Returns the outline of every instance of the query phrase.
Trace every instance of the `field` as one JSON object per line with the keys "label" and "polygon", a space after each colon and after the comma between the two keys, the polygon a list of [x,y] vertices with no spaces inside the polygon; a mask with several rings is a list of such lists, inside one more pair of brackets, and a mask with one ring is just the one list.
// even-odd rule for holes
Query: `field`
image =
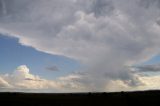
{"label": "field", "polygon": [[7,106],[7,105],[11,106],[15,105],[16,106],[138,106],[136,105],[142,106],[146,105],[153,106],[160,106],[160,91],[138,91],[136,92],[123,92],[107,93],[103,92],[105,93],[5,93],[7,92],[0,93],[0,103],[4,105],[0,105],[2,106]]}

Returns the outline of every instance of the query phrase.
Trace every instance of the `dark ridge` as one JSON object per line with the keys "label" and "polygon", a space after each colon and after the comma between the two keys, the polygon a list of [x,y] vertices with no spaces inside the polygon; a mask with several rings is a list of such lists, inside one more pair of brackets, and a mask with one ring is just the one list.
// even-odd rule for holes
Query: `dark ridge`
{"label": "dark ridge", "polygon": [[0,103],[4,105],[2,106],[8,106],[6,105],[12,106],[10,105],[21,106],[64,106],[107,106],[147,106],[145,105],[154,106],[160,106],[160,92],[159,90],[156,90],[152,91],[144,91],[126,92],[113,92],[109,93],[105,92],[93,92],[83,93],[29,93],[11,92],[1,92],[0,95]]}

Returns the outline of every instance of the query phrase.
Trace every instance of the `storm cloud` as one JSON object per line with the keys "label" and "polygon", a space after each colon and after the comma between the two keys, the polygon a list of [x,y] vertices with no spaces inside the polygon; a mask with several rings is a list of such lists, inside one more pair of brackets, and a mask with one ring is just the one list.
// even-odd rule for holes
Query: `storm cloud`
{"label": "storm cloud", "polygon": [[141,85],[141,80],[138,79],[135,74],[131,73],[126,66],[131,66],[141,62],[146,61],[151,58],[155,55],[159,54],[160,36],[160,27],[159,23],[160,15],[160,11],[159,0],[99,0],[0,0],[0,29],[1,33],[14,37],[18,38],[20,44],[33,47],[37,50],[47,53],[61,55],[78,61],[84,65],[84,70],[80,70],[84,73],[83,79],[76,79],[75,82],[78,83],[83,84],[83,86],[90,88],[94,88],[94,90],[99,91],[105,90],[107,84],[115,80],[121,81],[129,86],[137,86]]}

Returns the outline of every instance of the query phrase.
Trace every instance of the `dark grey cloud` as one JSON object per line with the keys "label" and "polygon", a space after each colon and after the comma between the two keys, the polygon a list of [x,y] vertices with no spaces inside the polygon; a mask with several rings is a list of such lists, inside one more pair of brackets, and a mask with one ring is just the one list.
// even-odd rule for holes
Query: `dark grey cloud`
{"label": "dark grey cloud", "polygon": [[25,21],[26,18],[24,18],[25,15],[27,17],[29,14],[29,12],[31,8],[30,1],[24,0],[10,0],[12,1],[8,0],[0,0],[0,17],[1,15],[0,19],[3,19],[1,20],[0,21],[4,21],[6,22],[12,19],[12,21],[18,21],[16,20],[21,21]]}
{"label": "dark grey cloud", "polygon": [[32,81],[42,81],[44,80],[38,79],[26,78],[23,80]]}
{"label": "dark grey cloud", "polygon": [[156,7],[160,8],[160,0],[140,0],[139,2],[140,6],[145,7],[147,9],[152,7],[153,6],[158,6]]}
{"label": "dark grey cloud", "polygon": [[159,26],[160,24],[160,19],[156,19],[158,20],[156,21]]}
{"label": "dark grey cloud", "polygon": [[51,66],[46,67],[46,70],[51,71],[60,71],[59,67],[55,65]]}
{"label": "dark grey cloud", "polygon": [[113,2],[108,0],[93,0],[93,7],[92,8],[95,15],[96,16],[104,16],[109,14],[113,12],[114,8]]}
{"label": "dark grey cloud", "polygon": [[5,0],[0,0],[0,16],[1,16],[5,15],[7,11],[6,10],[6,5],[4,1]]}
{"label": "dark grey cloud", "polygon": [[141,5],[139,6],[142,6],[146,8],[148,8],[156,1],[158,0],[140,0],[139,4]]}
{"label": "dark grey cloud", "polygon": [[144,65],[132,67],[135,68],[135,71],[142,72],[160,72],[160,64],[154,64],[150,65]]}

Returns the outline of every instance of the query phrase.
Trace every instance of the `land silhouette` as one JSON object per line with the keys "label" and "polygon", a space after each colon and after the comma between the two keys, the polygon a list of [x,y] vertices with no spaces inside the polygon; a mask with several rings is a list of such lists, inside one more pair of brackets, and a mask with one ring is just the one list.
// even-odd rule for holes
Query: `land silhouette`
{"label": "land silhouette", "polygon": [[144,91],[126,92],[114,92],[110,93],[104,92],[94,93],[88,92],[90,93],[21,93],[15,92],[17,93],[11,92],[1,92],[0,95],[0,102],[2,105],[3,106],[14,106],[12,105],[19,106],[147,106],[160,106],[160,91],[158,90],[150,91]]}

